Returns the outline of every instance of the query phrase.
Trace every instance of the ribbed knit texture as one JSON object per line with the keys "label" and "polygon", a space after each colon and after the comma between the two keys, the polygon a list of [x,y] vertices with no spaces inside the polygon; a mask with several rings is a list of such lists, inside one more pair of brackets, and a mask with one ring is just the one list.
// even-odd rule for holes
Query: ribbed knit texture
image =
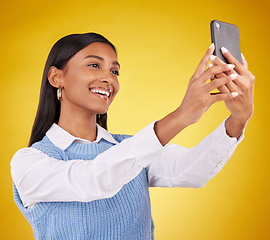
{"label": "ribbed knit texture", "polygon": [[[151,210],[147,178],[145,169],[143,169],[138,176],[124,186],[117,194],[110,198],[86,202],[46,202],[36,204],[33,208],[27,209],[23,205],[15,185],[13,185],[15,202],[25,217],[31,225],[34,233],[35,239],[40,240],[96,240],[146,240],[154,239],[154,226],[151,214]],[[100,153],[115,145],[103,139],[98,143],[81,144],[73,142],[66,150],[58,149],[46,136],[40,141],[31,146],[42,151],[51,157],[66,161],[76,159],[92,160]],[[111,135],[119,142],[130,136],[126,135]]]}

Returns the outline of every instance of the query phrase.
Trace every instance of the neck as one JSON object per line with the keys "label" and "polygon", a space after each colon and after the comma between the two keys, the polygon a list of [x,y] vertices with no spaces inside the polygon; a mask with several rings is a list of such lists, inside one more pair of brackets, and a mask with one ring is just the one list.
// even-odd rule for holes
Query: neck
{"label": "neck", "polygon": [[59,126],[68,132],[73,136],[88,140],[92,142],[96,140],[97,135],[96,118],[96,113],[87,113],[83,111],[78,110],[74,111],[74,109],[71,111],[67,109],[64,109],[61,107],[60,115],[58,123]]}

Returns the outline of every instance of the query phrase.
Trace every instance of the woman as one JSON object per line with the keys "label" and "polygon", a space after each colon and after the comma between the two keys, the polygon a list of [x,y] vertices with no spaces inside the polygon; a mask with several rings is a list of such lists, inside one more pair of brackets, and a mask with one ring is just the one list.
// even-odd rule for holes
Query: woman
{"label": "woman", "polygon": [[[148,186],[176,187],[202,187],[219,172],[229,159],[242,138],[245,125],[253,113],[253,93],[254,77],[247,69],[247,64],[243,57],[243,64],[234,59],[230,52],[223,48],[224,55],[231,64],[226,64],[212,55],[215,46],[210,46],[191,79],[185,96],[181,104],[176,110],[160,120],[152,123],[133,136],[111,134],[107,132],[107,111],[119,89],[118,75],[120,66],[118,62],[115,47],[103,36],[93,33],[69,35],[59,40],[53,47],[48,57],[44,70],[38,109],[28,148],[21,149],[13,157],[11,164],[11,171],[14,184],[14,197],[17,205],[31,225],[36,239],[154,239],[154,225],[152,221]],[[216,101],[224,101],[231,114],[218,128],[193,149],[186,149],[175,144],[168,145],[169,141],[186,127],[198,121],[206,110]],[[211,95],[211,91],[217,87],[221,94]],[[213,63],[206,69],[209,58]],[[209,78],[213,80],[206,84]]]}

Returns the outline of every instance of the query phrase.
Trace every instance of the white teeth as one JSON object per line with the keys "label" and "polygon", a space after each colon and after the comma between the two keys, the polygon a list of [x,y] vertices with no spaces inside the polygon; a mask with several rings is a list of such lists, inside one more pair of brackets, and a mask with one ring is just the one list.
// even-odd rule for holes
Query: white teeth
{"label": "white teeth", "polygon": [[108,98],[110,94],[110,93],[106,91],[98,89],[91,89],[91,92],[95,93],[99,93],[107,96]]}

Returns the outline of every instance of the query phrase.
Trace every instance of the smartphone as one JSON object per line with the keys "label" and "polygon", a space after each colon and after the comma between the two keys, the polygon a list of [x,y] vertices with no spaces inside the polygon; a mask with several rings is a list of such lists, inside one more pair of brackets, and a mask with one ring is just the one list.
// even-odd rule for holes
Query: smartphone
{"label": "smartphone", "polygon": [[213,54],[220,58],[220,59],[226,63],[228,63],[228,62],[221,52],[221,48],[223,47],[227,48],[236,59],[241,63],[242,63],[241,56],[240,44],[239,31],[238,27],[236,25],[216,20],[212,20],[210,25],[211,31],[211,37],[212,43],[216,44],[215,45],[215,49]]}

